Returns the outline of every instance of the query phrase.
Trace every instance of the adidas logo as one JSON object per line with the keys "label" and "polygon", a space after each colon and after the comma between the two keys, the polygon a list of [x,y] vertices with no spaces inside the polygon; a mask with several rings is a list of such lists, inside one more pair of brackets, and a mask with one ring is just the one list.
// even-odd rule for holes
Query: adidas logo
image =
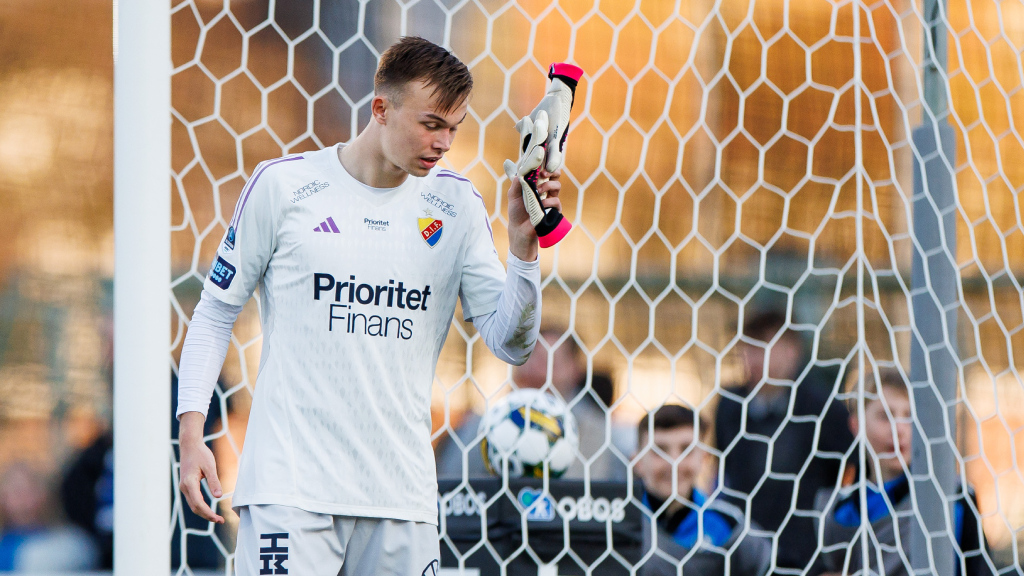
{"label": "adidas logo", "polygon": [[328,217],[325,221],[321,222],[317,227],[312,230],[315,232],[340,233],[339,229],[335,223],[332,217]]}

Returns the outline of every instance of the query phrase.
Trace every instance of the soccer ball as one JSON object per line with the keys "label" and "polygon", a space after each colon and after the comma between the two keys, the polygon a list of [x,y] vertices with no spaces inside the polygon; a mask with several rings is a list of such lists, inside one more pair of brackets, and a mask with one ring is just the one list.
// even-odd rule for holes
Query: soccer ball
{"label": "soccer ball", "polygon": [[496,475],[502,475],[503,461],[508,461],[508,473],[510,477],[543,477],[546,462],[551,477],[557,478],[564,474],[572,462],[579,442],[576,421],[564,402],[550,394],[536,389],[522,389],[511,393],[489,409],[482,419],[477,434],[484,434],[481,447],[484,464],[489,472]]}

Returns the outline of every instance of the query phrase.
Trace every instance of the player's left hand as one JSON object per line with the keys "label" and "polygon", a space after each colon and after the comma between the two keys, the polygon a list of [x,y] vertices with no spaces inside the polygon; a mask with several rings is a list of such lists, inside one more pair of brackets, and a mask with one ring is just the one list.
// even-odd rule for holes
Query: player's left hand
{"label": "player's left hand", "polygon": [[[538,245],[537,234],[523,199],[523,190],[520,178],[512,178],[508,194],[508,208],[510,251],[518,258],[526,262],[531,262],[537,259],[538,253]],[[558,197],[561,187],[560,179],[561,175],[561,169],[550,173],[540,167],[538,175],[541,179],[548,179],[538,185],[538,193],[543,198],[540,202],[543,209],[554,207],[561,211],[561,203]]]}

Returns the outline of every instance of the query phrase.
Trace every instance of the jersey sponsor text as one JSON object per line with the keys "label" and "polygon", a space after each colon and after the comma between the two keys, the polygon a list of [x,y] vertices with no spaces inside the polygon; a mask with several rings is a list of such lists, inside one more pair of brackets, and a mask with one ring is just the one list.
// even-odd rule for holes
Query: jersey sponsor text
{"label": "jersey sponsor text", "polygon": [[354,275],[350,275],[349,280],[344,282],[338,282],[333,275],[326,273],[314,273],[313,278],[314,300],[330,300],[333,295],[333,302],[329,307],[328,330],[333,332],[335,328],[335,321],[344,322],[344,333],[384,337],[392,337],[408,341],[413,336],[414,320],[410,318],[403,318],[361,313],[354,308],[358,305],[417,311],[426,311],[429,298],[432,294],[429,284],[421,289],[407,289],[404,282],[390,279],[386,285],[373,285],[365,283],[359,283]]}

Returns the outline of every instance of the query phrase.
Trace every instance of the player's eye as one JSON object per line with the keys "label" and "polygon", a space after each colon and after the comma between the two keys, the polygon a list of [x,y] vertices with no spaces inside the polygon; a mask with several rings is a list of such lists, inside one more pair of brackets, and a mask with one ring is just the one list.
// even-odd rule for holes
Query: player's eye
{"label": "player's eye", "polygon": [[425,123],[426,128],[430,130],[437,130],[439,127],[439,125],[435,123]]}

